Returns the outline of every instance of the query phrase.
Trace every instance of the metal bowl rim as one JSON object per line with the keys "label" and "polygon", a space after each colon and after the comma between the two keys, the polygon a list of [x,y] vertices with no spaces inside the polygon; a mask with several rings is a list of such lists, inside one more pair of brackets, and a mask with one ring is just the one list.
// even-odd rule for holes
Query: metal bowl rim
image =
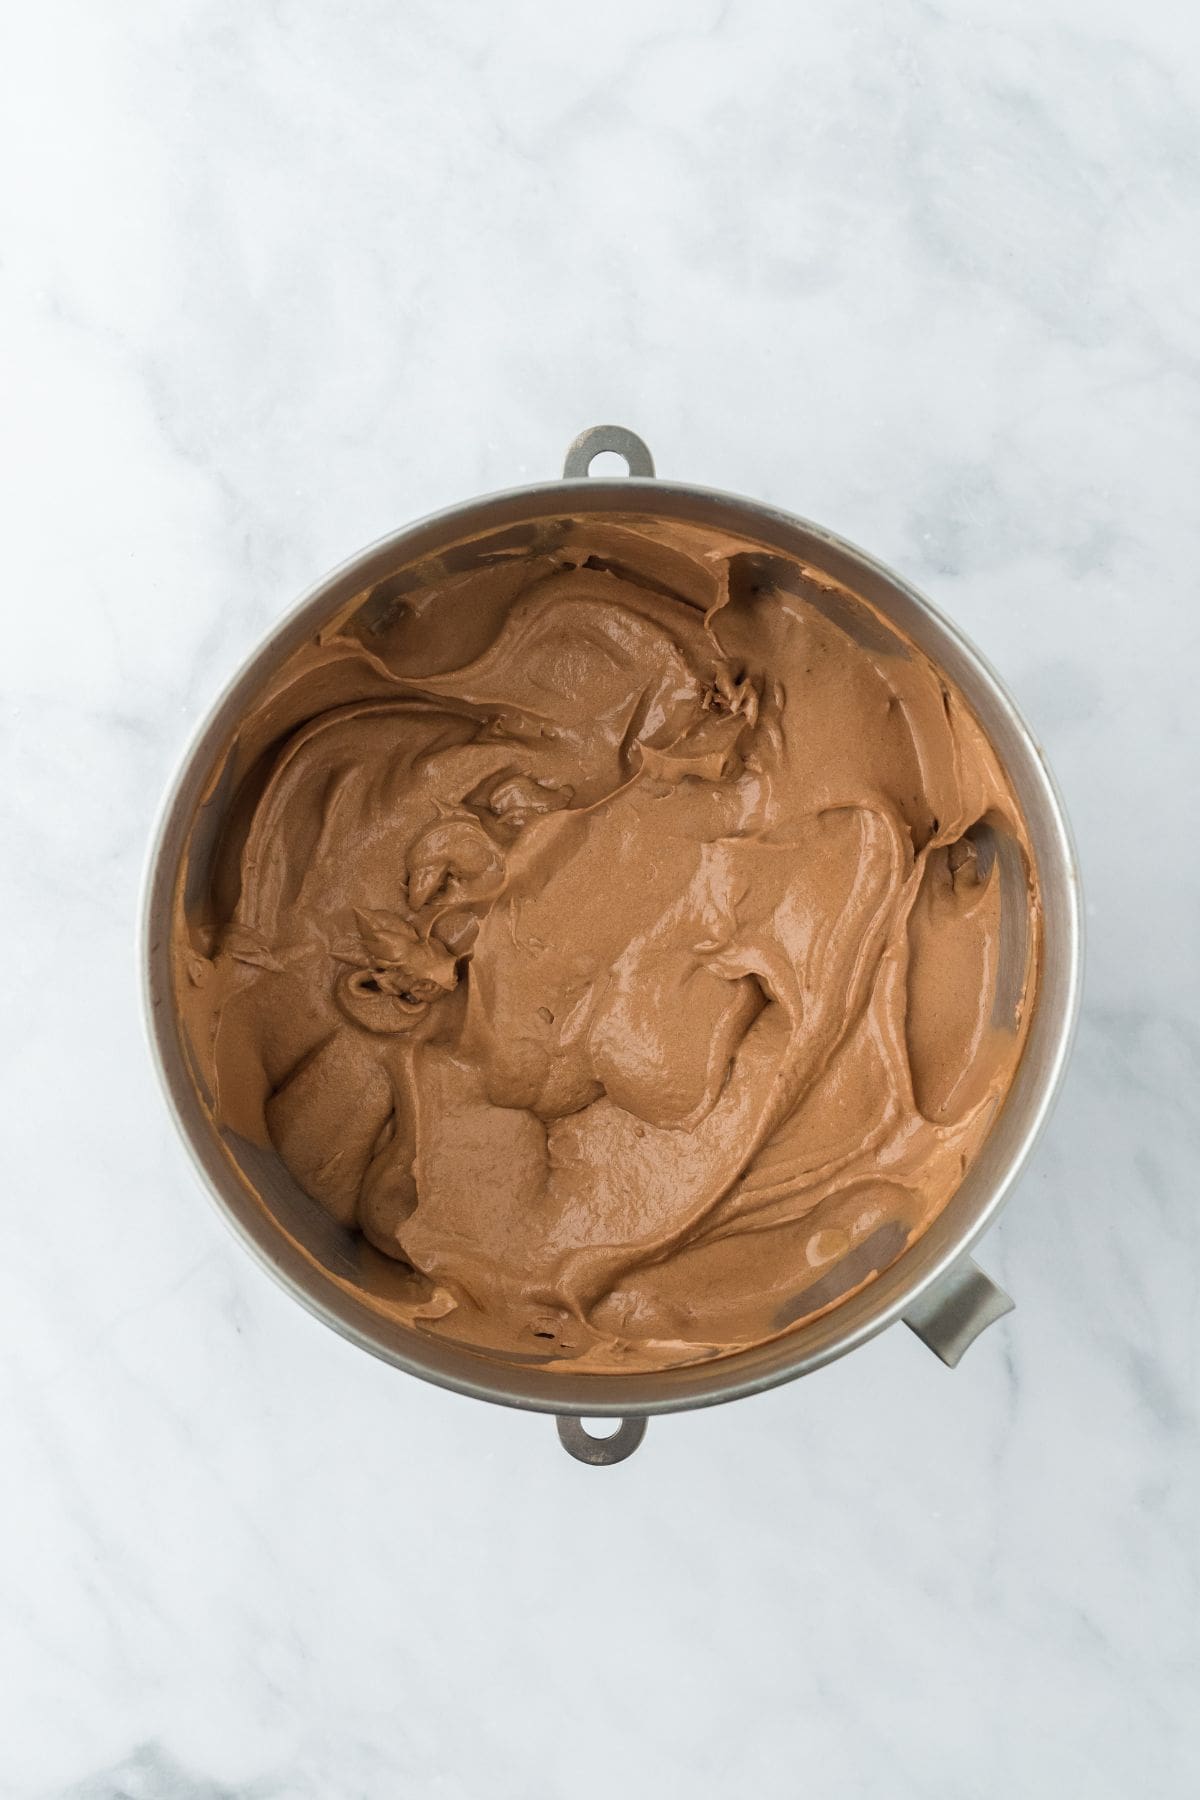
{"label": "metal bowl rim", "polygon": [[[493,491],[425,515],[359,549],[313,584],[244,658],[190,734],[160,803],[144,866],[139,910],[138,949],[143,1025],[162,1094],[201,1183],[228,1227],[268,1273],[313,1315],[356,1346],[428,1382],[466,1396],[524,1410],[558,1415],[646,1417],[721,1404],[778,1387],[849,1353],[900,1320],[915,1300],[944,1278],[989,1229],[1023,1173],[1061,1089],[1077,1026],[1083,979],[1084,934],[1081,883],[1077,853],[1058,785],[1028,723],[992,665],[943,610],[896,571],[839,534],[789,511],[729,491],[653,477],[604,479],[585,476]],[[187,779],[234,694],[256,668],[268,669],[272,652],[298,621],[365,564],[435,530],[449,535],[482,512],[522,505],[531,517],[570,512],[586,496],[584,511],[641,514],[671,510],[671,501],[710,504],[743,515],[748,538],[765,519],[786,533],[799,533],[828,547],[905,596],[949,638],[1027,747],[1066,877],[1061,903],[1059,952],[1065,967],[1065,984],[1044,1073],[1020,1139],[991,1193],[940,1256],[904,1282],[895,1275],[919,1248],[919,1241],[850,1302],[862,1315],[853,1327],[815,1351],[803,1350],[803,1325],[779,1341],[794,1335],[798,1353],[768,1370],[739,1375],[741,1352],[701,1365],[713,1378],[706,1386],[681,1396],[623,1399],[620,1390],[634,1375],[587,1376],[591,1399],[519,1394],[481,1371],[500,1373],[500,1365],[479,1356],[480,1376],[449,1374],[376,1339],[283,1269],[243,1223],[205,1168],[171,1086],[163,1039],[172,1034],[169,1024],[159,1030],[154,1006],[155,906],[166,845]],[[873,1308],[869,1296],[889,1278],[890,1296]]]}

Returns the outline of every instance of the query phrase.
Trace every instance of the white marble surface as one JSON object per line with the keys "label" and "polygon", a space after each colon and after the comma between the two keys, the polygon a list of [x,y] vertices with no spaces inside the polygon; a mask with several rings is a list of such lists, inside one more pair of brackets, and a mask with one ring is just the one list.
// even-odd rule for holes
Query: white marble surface
{"label": "white marble surface", "polygon": [[[6,1480],[0,1505],[0,1792],[94,1800],[716,1800],[1188,1798],[1200,1790],[1197,1364],[1200,1011],[1195,818],[1200,317],[1200,24],[1181,0],[915,0],[576,5],[44,0],[3,12],[4,663],[5,1185],[0,1287]],[[901,1329],[815,1377],[756,1401],[659,1423],[631,1463],[598,1473],[569,1462],[548,1423],[447,1396],[373,1362],[312,1321],[249,1262],[202,1197],[163,1111],[143,1046],[134,978],[134,906],[152,813],[189,730],[229,672],[303,587],[366,540],[469,493],[551,476],[578,428],[611,417],[645,434],[664,473],[759,495],[841,529],[936,594],[1005,673],[1043,736],[1074,815],[1090,899],[1090,986],[1071,1082],[1034,1168],[981,1257],[1019,1301],[951,1376]]]}

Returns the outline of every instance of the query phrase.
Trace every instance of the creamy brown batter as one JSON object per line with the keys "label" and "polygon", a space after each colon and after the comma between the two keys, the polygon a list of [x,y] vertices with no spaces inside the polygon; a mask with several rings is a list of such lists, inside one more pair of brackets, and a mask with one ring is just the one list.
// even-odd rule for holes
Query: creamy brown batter
{"label": "creamy brown batter", "polygon": [[276,1152],[304,1193],[355,1235],[365,1291],[413,1326],[495,1353],[605,1372],[685,1363],[762,1341],[836,1303],[894,1260],[950,1199],[989,1128],[1019,1061],[1032,998],[1039,910],[1023,824],[994,752],[961,698],[916,647],[830,578],[751,544],[666,520],[547,519],[522,542],[484,541],[382,582],[291,659],[249,713],[228,763],[236,793],[211,865],[176,909],[177,994],[202,1089],[225,1133]]}

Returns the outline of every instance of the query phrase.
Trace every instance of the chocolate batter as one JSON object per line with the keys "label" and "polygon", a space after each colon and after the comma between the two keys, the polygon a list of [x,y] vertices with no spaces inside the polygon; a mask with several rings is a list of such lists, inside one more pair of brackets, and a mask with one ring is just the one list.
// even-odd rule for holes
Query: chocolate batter
{"label": "chocolate batter", "polygon": [[1037,893],[1022,819],[988,740],[944,675],[862,601],[817,572],[747,542],[670,521],[589,517],[461,546],[434,564],[396,571],[294,656],[249,712],[226,764],[227,821],[213,855],[194,858],[176,910],[176,992],[205,1100],[227,1137],[275,1151],[304,1193],[355,1236],[362,1291],[411,1325],[498,1354],[605,1372],[682,1364],[761,1342],[843,1299],[897,1257],[949,1200],[992,1123],[1020,1059],[1037,964]]}

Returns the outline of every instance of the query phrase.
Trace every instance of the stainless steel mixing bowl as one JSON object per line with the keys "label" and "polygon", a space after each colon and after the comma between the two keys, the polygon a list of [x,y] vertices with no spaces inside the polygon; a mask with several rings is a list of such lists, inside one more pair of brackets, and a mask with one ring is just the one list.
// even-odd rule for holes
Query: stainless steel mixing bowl
{"label": "stainless steel mixing bowl", "polygon": [[[318,1317],[366,1350],[426,1380],[481,1399],[556,1415],[563,1445],[584,1463],[613,1464],[638,1447],[648,1416],[733,1400],[812,1372],[902,1318],[951,1367],[979,1332],[1013,1304],[974,1264],[968,1254],[1009,1196],[1046,1119],[1068,1059],[1081,983],[1081,903],[1076,860],[1061,802],[1039,747],[1002,684],[973,647],[920,593],[861,551],[814,525],[744,498],[656,479],[650,452],[635,434],[610,425],[583,432],[567,453],[563,480],[479,498],[415,523],[357,556],[313,590],[247,662],[205,720],[169,793],[151,855],[145,893],[141,956],[150,1039],[169,1106],[193,1158],[226,1219],[280,1282]],[[926,1233],[866,1287],[825,1314],[760,1347],[696,1366],[625,1375],[580,1375],[500,1362],[389,1320],[343,1284],[354,1281],[359,1241],[303,1194],[277,1158],[233,1140],[214,1127],[200,1102],[172,1002],[170,931],[173,892],[185,858],[188,881],[203,882],[230,796],[219,774],[241,716],[279,665],[346,603],[399,568],[481,533],[504,533],[517,546],[528,522],[567,513],[653,513],[739,533],[825,571],[891,619],[958,683],[999,753],[1028,823],[1045,913],[1039,986],[1025,1049],[1006,1103],[959,1190]],[[602,451],[615,451],[628,463],[628,478],[592,479],[588,468]],[[598,1438],[584,1428],[587,1417],[621,1419],[616,1435]]]}

